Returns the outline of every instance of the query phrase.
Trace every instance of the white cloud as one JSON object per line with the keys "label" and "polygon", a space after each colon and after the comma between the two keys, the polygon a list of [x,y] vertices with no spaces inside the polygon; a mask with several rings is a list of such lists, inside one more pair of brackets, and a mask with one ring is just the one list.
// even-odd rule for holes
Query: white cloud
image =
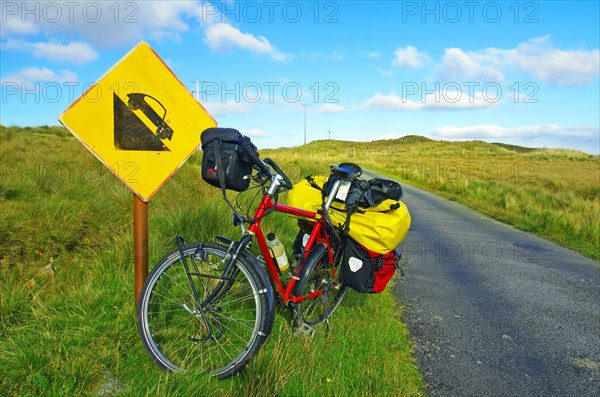
{"label": "white cloud", "polygon": [[[190,26],[203,28],[206,42],[212,50],[222,50],[230,48],[241,48],[260,54],[265,54],[278,61],[288,60],[292,56],[279,51],[263,36],[255,36],[249,33],[245,33],[227,23],[227,16],[219,11],[220,7],[206,1],[178,1],[157,0],[153,1],[103,2],[93,1],[71,2],[51,2],[52,13],[50,18],[36,18],[34,11],[29,18],[21,18],[25,9],[30,10],[41,9],[45,4],[38,1],[11,2],[7,15],[3,15],[2,38],[10,38],[42,32],[49,37],[59,34],[75,36],[98,47],[117,49],[126,48],[147,37],[162,41],[181,41],[181,34],[190,30]],[[334,53],[335,57],[341,57],[340,53]]]}
{"label": "white cloud", "polygon": [[319,113],[342,113],[347,111],[347,109],[343,106],[332,103],[326,103],[318,107],[316,111]]}
{"label": "white cloud", "polygon": [[33,42],[9,39],[4,45],[5,49],[27,52],[38,58],[42,58],[58,62],[65,62],[80,65],[96,60],[98,55],[89,44],[82,42],[74,42],[67,44],[62,44],[51,42]]}
{"label": "white cloud", "polygon": [[[188,30],[190,21],[211,21],[216,15],[207,16],[205,2],[191,1],[131,1],[125,2],[91,1],[65,2],[50,2],[48,6],[38,1],[28,1],[10,2],[10,6],[2,7],[3,12],[10,7],[3,20],[2,33],[3,38],[28,35],[42,32],[49,36],[56,34],[76,36],[95,45],[112,48],[128,47],[156,31],[173,32],[183,32]],[[34,10],[29,14],[24,10]]]}
{"label": "white cloud", "polygon": [[39,31],[39,27],[32,21],[22,21],[20,15],[13,15],[15,14],[6,15],[4,12],[4,4],[1,8],[0,17],[2,21],[2,27],[0,30],[0,37],[4,38],[16,35],[31,35],[36,33]]}
{"label": "white cloud", "polygon": [[366,100],[362,106],[365,109],[390,110],[467,110],[483,108],[494,106],[500,103],[500,101],[494,101],[486,100],[481,93],[477,93],[473,96],[466,95],[461,92],[448,90],[427,94],[419,101],[403,98],[394,93],[387,94],[377,93],[372,97]]}
{"label": "white cloud", "polygon": [[217,51],[226,50],[235,47],[243,48],[255,53],[268,55],[273,59],[279,61],[284,61],[288,59],[288,56],[280,52],[263,36],[256,37],[251,34],[243,32],[227,23],[220,23],[209,26],[205,29],[205,40],[211,49]]}
{"label": "white cloud", "polygon": [[228,101],[224,102],[208,102],[202,103],[203,107],[212,115],[221,115],[231,113],[245,113],[250,112],[252,107],[255,105],[245,102]]}
{"label": "white cloud", "polygon": [[392,61],[392,65],[398,67],[406,67],[415,69],[420,67],[431,60],[430,56],[426,53],[418,51],[416,47],[410,45],[403,48],[397,48],[394,53],[394,58]]}
{"label": "white cloud", "polygon": [[600,50],[564,50],[553,48],[549,45],[550,35],[538,37],[521,44],[515,50],[508,50],[486,49],[482,57],[488,56],[492,57],[492,61],[500,64],[505,63],[527,71],[537,78],[561,86],[580,85],[590,83],[600,76]]}
{"label": "white cloud", "polygon": [[565,50],[554,48],[550,45],[550,36],[546,35],[528,40],[511,49],[488,48],[477,51],[464,51],[459,48],[452,48],[446,49],[443,57],[435,72],[437,76],[444,79],[469,78],[488,81],[504,81],[504,71],[525,71],[537,79],[561,86],[568,86],[588,84],[600,76],[600,51],[576,49],[572,50]]}
{"label": "white cloud", "polygon": [[473,139],[478,138],[528,138],[551,137],[578,138],[590,138],[599,135],[599,127],[581,126],[571,126],[563,127],[553,124],[542,125],[524,126],[509,128],[496,125],[477,125],[465,127],[452,126],[452,125],[440,127],[433,130],[432,134],[436,136],[448,138],[469,138]]}
{"label": "white cloud", "polygon": [[[177,1],[138,1],[140,14],[138,21],[145,24],[155,29],[171,29],[177,31],[184,31],[188,30],[188,25],[183,18],[188,15],[194,15],[198,8],[202,9],[202,5],[195,2]],[[147,23],[145,20],[147,17]]]}
{"label": "white cloud", "polygon": [[376,59],[380,57],[382,53],[376,52],[367,51],[366,53],[367,57],[371,58],[372,59]]}
{"label": "white cloud", "polygon": [[249,137],[266,137],[270,135],[265,131],[258,129],[249,129],[247,130],[242,130],[241,132],[245,135]]}
{"label": "white cloud", "polygon": [[74,72],[67,70],[61,70],[57,73],[52,70],[45,67],[25,67],[15,73],[7,75],[1,79],[2,85],[6,84],[15,85],[21,88],[30,91],[38,90],[40,88],[40,84],[49,83],[73,83],[78,82],[78,77]]}
{"label": "white cloud", "polygon": [[487,82],[500,82],[504,81],[504,76],[502,72],[491,66],[481,64],[475,60],[472,53],[468,54],[459,48],[450,48],[445,49],[443,57],[436,73],[445,79],[456,80],[456,79],[464,81],[468,79],[471,80],[481,80]]}
{"label": "white cloud", "polygon": [[6,82],[10,81],[15,82],[37,81],[44,82],[77,82],[78,80],[76,75],[73,71],[63,70],[57,73],[45,67],[40,68],[38,67],[26,67],[17,72],[4,77],[1,81]]}
{"label": "white cloud", "polygon": [[375,70],[385,77],[392,77],[394,76],[394,72],[391,70],[385,70],[381,68],[377,67],[370,67],[370,69]]}

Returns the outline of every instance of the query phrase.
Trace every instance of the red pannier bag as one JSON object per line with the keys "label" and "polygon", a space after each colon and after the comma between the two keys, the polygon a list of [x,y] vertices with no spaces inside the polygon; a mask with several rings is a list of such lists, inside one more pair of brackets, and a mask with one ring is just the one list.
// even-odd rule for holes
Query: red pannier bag
{"label": "red pannier bag", "polygon": [[383,291],[394,274],[397,268],[399,259],[395,251],[391,251],[385,254],[380,254],[369,250],[352,239],[348,237],[344,251],[341,276],[344,284],[359,292],[366,293],[379,293]]}

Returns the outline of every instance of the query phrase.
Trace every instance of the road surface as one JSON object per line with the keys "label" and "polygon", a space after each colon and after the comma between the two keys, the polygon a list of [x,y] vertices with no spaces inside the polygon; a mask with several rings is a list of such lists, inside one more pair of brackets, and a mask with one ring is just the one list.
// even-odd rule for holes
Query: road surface
{"label": "road surface", "polygon": [[404,200],[412,216],[412,226],[402,246],[404,278],[396,278],[394,294],[405,308],[405,318],[414,341],[418,364],[428,386],[427,395],[436,396],[600,396],[600,268],[597,263],[569,250],[491,219],[456,203],[403,184],[405,192]]}

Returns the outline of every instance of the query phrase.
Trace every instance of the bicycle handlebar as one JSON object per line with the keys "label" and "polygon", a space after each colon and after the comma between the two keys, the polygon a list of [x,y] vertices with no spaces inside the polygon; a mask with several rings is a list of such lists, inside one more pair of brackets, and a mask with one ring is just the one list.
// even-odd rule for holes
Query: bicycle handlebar
{"label": "bicycle handlebar", "polygon": [[257,166],[261,172],[261,173],[269,175],[271,174],[271,172],[269,168],[265,163],[265,162],[260,159],[257,152],[256,151],[254,147],[253,149],[255,150],[246,150],[246,154],[253,164]]}
{"label": "bicycle handlebar", "polygon": [[273,177],[274,175],[269,166],[273,168],[277,174],[281,176],[281,186],[289,190],[294,186],[287,176],[275,162],[271,158],[266,158],[264,161],[260,159],[254,147],[249,149],[244,151],[248,159],[255,165],[256,165],[261,173]]}
{"label": "bicycle handlebar", "polygon": [[281,169],[272,159],[268,158],[266,158],[263,162],[269,165],[283,178],[282,185],[286,189],[290,190],[294,187],[292,183],[287,176]]}

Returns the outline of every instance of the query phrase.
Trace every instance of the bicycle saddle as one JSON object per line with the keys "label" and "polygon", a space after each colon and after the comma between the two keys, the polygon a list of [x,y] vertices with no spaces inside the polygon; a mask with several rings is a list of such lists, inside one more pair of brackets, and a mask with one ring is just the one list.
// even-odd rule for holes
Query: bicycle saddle
{"label": "bicycle saddle", "polygon": [[331,169],[334,174],[342,179],[347,181],[351,181],[356,178],[362,175],[362,169],[359,165],[352,163],[342,163],[337,166],[332,166]]}

